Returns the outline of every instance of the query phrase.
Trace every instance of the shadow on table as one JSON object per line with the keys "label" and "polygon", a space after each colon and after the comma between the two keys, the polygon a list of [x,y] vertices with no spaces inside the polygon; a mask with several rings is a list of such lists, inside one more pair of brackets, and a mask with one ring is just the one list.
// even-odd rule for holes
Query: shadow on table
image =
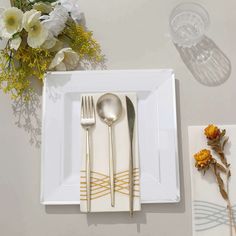
{"label": "shadow on table", "polygon": [[180,92],[180,87],[179,80],[176,79],[176,106],[177,120],[177,124],[178,142],[178,148],[179,166],[179,178],[180,184],[179,182],[180,190],[180,200],[179,207],[181,211],[179,212],[185,212],[185,197],[184,180],[183,161],[183,152],[182,135],[182,131],[181,126],[182,128],[181,119],[181,115]]}
{"label": "shadow on table", "polygon": [[148,204],[142,205],[142,211],[138,212],[135,212],[133,217],[130,217],[128,212],[124,212],[116,213],[118,212],[104,213],[90,213],[88,214],[80,212],[80,207],[77,205],[64,206],[60,205],[56,206],[45,206],[45,210],[47,214],[82,214],[87,218],[87,222],[88,226],[97,225],[104,225],[127,224],[135,224],[137,227],[137,232],[139,233],[142,224],[147,224],[147,213],[157,213],[166,214],[164,213],[170,214],[181,213],[185,211],[183,199],[180,203],[162,204]]}
{"label": "shadow on table", "polygon": [[180,82],[176,81],[176,94],[177,106],[178,128],[179,152],[180,179],[180,183],[181,201],[178,203],[149,204],[142,204],[142,211],[134,213],[134,217],[132,219],[127,212],[123,212],[117,213],[118,212],[104,213],[90,213],[88,214],[80,212],[80,207],[77,205],[71,205],[65,206],[59,205],[49,206],[45,206],[45,210],[47,214],[84,214],[87,218],[88,226],[92,225],[96,225],[103,224],[101,225],[114,224],[137,224],[137,232],[140,232],[140,224],[147,224],[147,213],[173,214],[177,214],[185,212],[185,202],[184,185],[183,168],[182,145],[181,139],[182,139],[181,127],[180,106],[180,98],[179,94],[180,92],[179,83]]}
{"label": "shadow on table", "polygon": [[231,63],[228,57],[224,53],[216,44],[213,40],[208,37],[204,35],[203,39],[195,45],[190,47],[182,47],[176,44],[174,44],[176,48],[179,53],[182,60],[197,81],[206,86],[218,86],[222,84],[227,81],[231,74]]}
{"label": "shadow on table", "polygon": [[41,142],[41,105],[42,83],[35,80],[33,84],[34,91],[32,92],[30,100],[26,102],[22,97],[18,98],[17,100],[13,101],[12,106],[13,114],[15,118],[15,124],[20,128],[24,129],[25,132],[28,133],[29,139],[29,143],[34,146],[38,148],[40,148]]}

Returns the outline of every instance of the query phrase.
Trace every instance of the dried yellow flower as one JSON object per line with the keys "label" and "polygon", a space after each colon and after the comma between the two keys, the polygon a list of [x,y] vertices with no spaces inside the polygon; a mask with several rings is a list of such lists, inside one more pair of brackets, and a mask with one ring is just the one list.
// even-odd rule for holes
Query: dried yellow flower
{"label": "dried yellow flower", "polygon": [[213,158],[210,151],[206,149],[204,149],[194,155],[195,161],[196,161],[195,166],[199,169],[204,169],[209,168],[210,163],[213,161]]}
{"label": "dried yellow flower", "polygon": [[[221,160],[222,164],[218,162],[213,157],[210,150],[204,149],[194,155],[195,162],[195,166],[197,169],[205,174],[206,170],[209,174],[213,174],[219,189],[219,191],[223,199],[226,201],[227,205],[229,222],[230,222],[230,235],[232,235],[232,229],[234,229],[236,234],[236,224],[234,220],[233,211],[232,205],[229,196],[229,182],[231,175],[230,164],[228,164],[224,151],[224,147],[228,141],[228,137],[225,138],[226,130],[221,130],[215,125],[212,124],[207,126],[204,131],[207,138],[207,143],[215,153],[217,153]],[[225,174],[227,178],[222,178],[220,174]]]}
{"label": "dried yellow flower", "polygon": [[216,126],[212,124],[211,125],[207,125],[209,126],[205,128],[204,131],[205,134],[208,139],[212,140],[217,138],[218,136],[219,138],[220,133],[220,129]]}

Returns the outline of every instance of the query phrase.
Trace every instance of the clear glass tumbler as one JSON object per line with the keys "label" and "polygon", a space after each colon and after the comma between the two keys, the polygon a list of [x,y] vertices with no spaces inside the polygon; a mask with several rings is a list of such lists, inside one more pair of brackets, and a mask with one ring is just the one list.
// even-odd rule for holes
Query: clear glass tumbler
{"label": "clear glass tumbler", "polygon": [[191,47],[196,45],[203,38],[206,31],[209,25],[209,19],[208,12],[200,5],[196,3],[181,3],[174,8],[170,15],[169,22],[170,31],[173,42],[179,46],[184,47]]}

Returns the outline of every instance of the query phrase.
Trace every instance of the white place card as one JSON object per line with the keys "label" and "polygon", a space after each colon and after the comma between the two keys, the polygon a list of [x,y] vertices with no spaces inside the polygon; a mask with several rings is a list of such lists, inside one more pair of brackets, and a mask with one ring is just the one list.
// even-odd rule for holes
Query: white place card
{"label": "white place card", "polygon": [[[193,157],[194,154],[205,148],[210,149],[207,143],[204,133],[204,128],[207,126],[190,126],[188,130],[189,138],[189,158],[191,159],[190,163],[192,188],[192,197],[193,219],[193,236],[223,236],[230,235],[229,222],[228,212],[226,203],[221,196],[219,192],[218,186],[212,174],[206,173],[204,176],[194,167],[195,161]],[[219,128],[226,129],[227,135],[229,138],[229,143],[226,145],[225,150],[228,162],[231,163],[231,170],[232,174],[229,186],[230,190],[230,197],[234,210],[236,206],[236,157],[236,125],[220,125]],[[217,155],[213,156],[217,159]]]}

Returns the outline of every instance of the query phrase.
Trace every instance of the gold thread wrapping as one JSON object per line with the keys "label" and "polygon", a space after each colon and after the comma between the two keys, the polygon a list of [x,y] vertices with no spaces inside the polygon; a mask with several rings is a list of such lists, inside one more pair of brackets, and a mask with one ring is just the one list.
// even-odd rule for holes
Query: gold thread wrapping
{"label": "gold thread wrapping", "polygon": [[[110,194],[110,191],[109,176],[105,175],[105,174],[93,171],[91,171],[91,200],[97,199]],[[115,175],[115,192],[117,192],[124,195],[129,195],[129,171],[127,170],[128,171],[123,171],[116,174]],[[136,168],[133,170],[134,182],[134,197],[139,197],[139,170],[140,169]],[[86,183],[85,179],[86,179],[85,175],[86,171],[85,172],[84,170],[80,172],[84,175],[81,176],[81,189],[80,191],[81,201],[86,201]]]}

